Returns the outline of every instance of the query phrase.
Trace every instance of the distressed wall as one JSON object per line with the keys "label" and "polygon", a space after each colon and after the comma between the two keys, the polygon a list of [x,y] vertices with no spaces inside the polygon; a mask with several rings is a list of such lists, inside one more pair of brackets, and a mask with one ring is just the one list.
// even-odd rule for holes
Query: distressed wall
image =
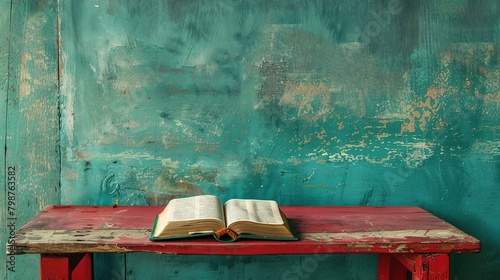
{"label": "distressed wall", "polygon": [[[0,145],[5,148],[6,124],[6,114],[8,82],[8,61],[10,32],[6,27],[10,25],[10,12],[0,12]],[[3,210],[5,206],[6,196],[5,190],[0,193],[0,209],[2,209],[2,214],[0,214],[0,225],[6,225],[6,217]],[[8,240],[8,234],[6,230],[2,228],[0,231],[0,252],[6,252],[6,240]],[[0,172],[0,184],[5,187],[6,184],[4,168],[5,160],[5,154],[3,151],[0,155],[0,160],[2,168],[2,172]],[[0,256],[0,261],[2,269],[0,269],[0,278],[5,280],[6,274],[6,269],[3,268],[7,260],[5,254],[1,253]],[[10,1],[0,0],[0,11],[10,11]]]}
{"label": "distressed wall", "polygon": [[[1,196],[1,248],[5,249],[5,244],[16,245],[11,232],[17,230],[49,204],[60,203],[60,155],[59,140],[60,136],[59,123],[59,74],[57,30],[58,24],[57,1],[2,1],[0,3],[1,24],[0,28],[1,40],[0,76],[1,80],[0,90],[2,94],[2,113],[1,138],[4,144],[2,159],[2,182],[4,187]],[[6,256],[3,250],[0,256],[0,277],[11,279],[38,279],[39,256]]]}
{"label": "distressed wall", "polygon": [[[129,205],[164,205],[173,197],[206,193],[218,195],[224,200],[236,197],[274,199],[283,205],[414,205],[423,207],[481,240],[483,247],[481,254],[452,256],[452,279],[493,279],[500,271],[498,235],[500,231],[500,138],[500,73],[498,51],[500,47],[500,5],[494,0],[468,1],[451,0],[321,1],[132,1],[96,0],[92,1],[61,1],[56,11],[54,1],[26,1],[19,4],[28,7],[24,12],[12,13],[13,19],[27,37],[11,39],[12,51],[11,83],[23,82],[29,73],[29,86],[45,89],[60,84],[60,108],[56,96],[43,94],[25,99],[26,104],[40,104],[51,118],[61,113],[60,134],[56,128],[35,136],[31,139],[51,142],[61,135],[61,175],[48,175],[61,182],[54,194],[64,204],[112,205],[116,201]],[[159,256],[144,254],[99,255],[96,276],[100,279],[122,279],[168,277],[181,279],[212,275],[214,279],[258,279],[265,275],[272,279],[320,279],[333,274],[338,279],[371,279],[376,271],[376,256],[331,256],[314,269],[301,267],[308,262],[307,256],[245,257],[240,258]],[[40,125],[40,118],[19,110],[6,121],[11,124],[36,119],[26,127]],[[25,151],[24,145],[17,144],[20,154],[31,152],[23,160],[33,162],[41,152]],[[57,35],[60,52],[39,53],[53,44]],[[46,19],[43,30],[30,19],[34,14]],[[42,192],[49,188],[45,183],[26,182]],[[9,90],[10,95],[23,97],[23,91]],[[24,190],[22,197],[28,201],[34,194]],[[19,257],[19,266],[30,264],[24,257]],[[59,79],[53,80],[60,60]],[[30,206],[27,217],[39,208]],[[29,173],[32,179],[46,175]],[[46,160],[36,161],[47,169]],[[54,20],[57,16],[60,22],[60,30]],[[26,133],[13,129],[13,135]],[[9,103],[8,110],[18,110]],[[50,153],[56,159],[58,150]]]}

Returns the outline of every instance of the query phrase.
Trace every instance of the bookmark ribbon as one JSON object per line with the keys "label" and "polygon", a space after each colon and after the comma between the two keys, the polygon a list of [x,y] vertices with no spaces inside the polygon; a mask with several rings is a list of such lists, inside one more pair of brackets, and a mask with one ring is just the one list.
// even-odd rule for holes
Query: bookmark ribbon
{"label": "bookmark ribbon", "polygon": [[234,240],[238,238],[238,234],[232,230],[228,228],[224,228],[214,232],[215,237],[219,240],[228,240],[226,239]]}

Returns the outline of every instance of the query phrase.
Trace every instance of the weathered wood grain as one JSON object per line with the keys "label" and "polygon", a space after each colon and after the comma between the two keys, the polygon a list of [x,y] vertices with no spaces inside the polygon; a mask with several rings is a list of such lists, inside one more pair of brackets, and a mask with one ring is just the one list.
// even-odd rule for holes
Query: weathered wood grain
{"label": "weathered wood grain", "polygon": [[[60,191],[59,187],[60,169],[59,138],[59,87],[58,74],[59,70],[57,24],[57,1],[27,1],[12,1],[12,9],[10,34],[8,100],[6,112],[6,165],[15,168],[16,174],[15,213],[9,213],[18,228],[38,213],[48,204],[60,203]],[[37,263],[37,258],[29,257],[16,257],[16,271],[8,274],[7,279],[36,279],[39,272],[31,269],[33,262]]]}
{"label": "weathered wood grain", "polygon": [[22,254],[103,252],[104,253],[148,252],[185,255],[252,255],[285,254],[404,253],[472,253],[480,251],[480,241],[418,207],[304,207],[284,206],[280,208],[290,220],[298,236],[298,241],[245,240],[241,239],[230,243],[220,242],[211,237],[186,240],[181,239],[162,242],[149,242],[149,236],[156,215],[162,211],[163,206],[120,206],[116,208],[111,207],[75,206],[49,206],[38,216],[22,228],[17,237],[17,253]]}
{"label": "weathered wood grain", "polygon": [[[6,125],[6,116],[7,96],[9,81],[8,74],[10,31],[10,21],[11,15],[10,10],[11,4],[11,0],[0,0],[0,81],[0,147],[5,147]],[[0,234],[0,260],[0,264],[2,268],[6,268],[7,256],[2,252],[6,251],[6,245],[10,234],[10,230],[3,226],[1,227]],[[6,222],[7,214],[5,209],[7,209],[6,191],[0,191],[0,217],[0,225],[4,225],[8,224]],[[0,184],[3,188],[6,184],[5,170],[6,171],[5,153],[2,148],[0,155],[0,165],[1,169],[0,174]],[[7,269],[0,269],[0,279],[6,279]]]}

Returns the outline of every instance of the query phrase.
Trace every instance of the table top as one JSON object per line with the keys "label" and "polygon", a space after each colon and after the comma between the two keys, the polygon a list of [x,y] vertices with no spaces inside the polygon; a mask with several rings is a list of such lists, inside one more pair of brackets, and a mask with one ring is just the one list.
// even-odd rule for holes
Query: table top
{"label": "table top", "polygon": [[155,216],[163,210],[163,206],[119,206],[115,208],[102,206],[48,206],[39,215],[22,227],[16,236],[16,254],[29,254],[101,252],[150,252],[174,254],[218,255],[312,254],[338,253],[470,253],[479,252],[481,244],[478,240],[419,207],[321,206],[284,206],[280,207],[290,221],[299,237],[299,241],[285,241],[242,239],[230,243],[217,241],[212,236],[155,242],[148,240]]}

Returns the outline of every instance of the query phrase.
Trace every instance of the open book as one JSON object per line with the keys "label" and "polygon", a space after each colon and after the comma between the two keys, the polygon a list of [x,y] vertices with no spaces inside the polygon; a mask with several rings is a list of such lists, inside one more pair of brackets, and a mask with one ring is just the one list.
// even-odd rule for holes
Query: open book
{"label": "open book", "polygon": [[152,241],[179,238],[193,237],[203,235],[213,235],[217,239],[223,241],[233,241],[241,237],[264,239],[297,240],[292,231],[286,217],[280,210],[276,202],[271,200],[231,199],[223,205],[218,197],[211,195],[200,195],[191,197],[174,199],[169,202],[164,210],[156,217],[150,237]]}

